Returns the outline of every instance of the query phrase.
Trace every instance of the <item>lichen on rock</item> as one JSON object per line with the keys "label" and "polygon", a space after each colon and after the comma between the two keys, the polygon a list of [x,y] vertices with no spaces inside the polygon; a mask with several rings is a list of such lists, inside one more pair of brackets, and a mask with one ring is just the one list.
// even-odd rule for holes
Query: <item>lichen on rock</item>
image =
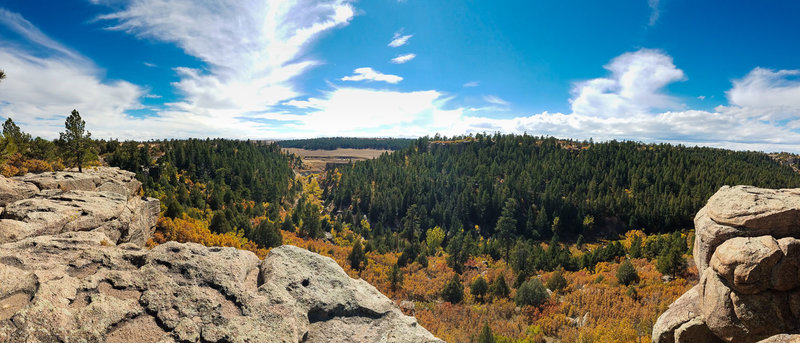
{"label": "lichen on rock", "polygon": [[99,168],[81,175],[52,173],[13,179],[0,179],[0,189],[17,189],[16,193],[0,198],[7,200],[0,228],[0,342],[392,342],[441,342],[366,281],[352,279],[333,260],[294,246],[277,247],[262,261],[249,251],[187,243],[168,242],[148,250],[141,247],[152,232],[159,206],[158,200],[139,198],[139,185],[131,174],[110,168]]}

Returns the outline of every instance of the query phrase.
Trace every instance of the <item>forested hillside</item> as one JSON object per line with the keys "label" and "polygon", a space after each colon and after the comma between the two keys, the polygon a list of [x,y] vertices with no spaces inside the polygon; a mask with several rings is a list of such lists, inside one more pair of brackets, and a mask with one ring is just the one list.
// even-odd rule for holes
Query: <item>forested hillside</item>
{"label": "forested hillside", "polygon": [[392,138],[364,138],[342,137],[330,137],[328,138],[302,139],[277,141],[279,145],[284,148],[297,148],[315,150],[333,150],[341,148],[350,149],[370,149],[393,150],[399,150],[408,147],[415,141],[414,139]]}
{"label": "forested hillside", "polygon": [[693,215],[721,185],[745,184],[771,188],[800,187],[800,176],[790,168],[779,164],[763,153],[628,142],[589,143],[515,135],[478,135],[473,137],[459,137],[448,140],[422,138],[405,150],[329,171],[326,177],[325,198],[339,210],[358,218],[364,214],[372,224],[403,231],[411,220],[417,232],[404,235],[424,240],[424,229],[440,226],[450,236],[461,228],[478,226],[483,237],[495,237],[509,242],[519,238],[547,240],[556,232],[562,239],[593,235],[594,231],[619,222],[629,229],[642,229],[649,233],[692,229]]}
{"label": "forested hillside", "polygon": [[[623,142],[591,143],[512,135],[477,136],[451,139],[422,138],[405,149],[370,160],[341,166],[322,175],[296,176],[290,168],[301,164],[296,156],[282,153],[278,144],[222,140],[199,140],[95,143],[107,163],[138,172],[148,195],[162,199],[162,213],[152,245],[172,240],[249,249],[263,258],[271,247],[290,243],[333,258],[352,276],[363,278],[393,299],[413,301],[419,323],[447,341],[475,341],[479,334],[505,342],[543,342],[550,339],[614,342],[648,341],[654,321],[661,312],[697,279],[697,271],[685,261],[693,240],[691,217],[720,185],[746,183],[771,187],[798,187],[800,176],[761,153]],[[646,229],[614,233],[604,229],[617,222],[616,227]]]}
{"label": "forested hillside", "polygon": [[[212,140],[187,140],[153,141],[144,143],[111,141],[99,143],[101,152],[110,165],[136,172],[139,179],[143,182],[146,195],[161,199],[164,207],[164,214],[159,223],[158,241],[178,240],[199,242],[209,245],[226,245],[249,249],[263,255],[266,251],[261,249],[279,245],[281,241],[279,229],[284,205],[291,209],[295,197],[300,191],[299,185],[295,187],[294,173],[291,168],[292,159],[281,152],[276,144],[261,144],[254,142],[216,139]],[[319,208],[314,216],[319,221]]]}

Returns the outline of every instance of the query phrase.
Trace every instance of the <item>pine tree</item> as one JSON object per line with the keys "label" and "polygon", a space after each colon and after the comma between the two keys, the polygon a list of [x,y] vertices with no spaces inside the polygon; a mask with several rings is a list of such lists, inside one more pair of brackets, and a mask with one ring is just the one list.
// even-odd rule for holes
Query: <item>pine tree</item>
{"label": "pine tree", "polygon": [[24,153],[27,147],[31,141],[31,135],[23,132],[13,121],[10,117],[2,124],[2,131],[3,135],[7,140],[11,140],[18,150],[16,151]]}
{"label": "pine tree", "polygon": [[675,276],[684,272],[687,267],[687,263],[683,256],[683,251],[686,250],[678,247],[672,247],[664,250],[667,252],[660,256],[659,256],[656,264],[656,268],[661,274]]}
{"label": "pine tree", "polygon": [[366,261],[366,256],[363,250],[360,240],[356,240],[350,253],[347,258],[350,265],[354,270],[361,271],[363,268]]}
{"label": "pine tree", "polygon": [[639,277],[637,272],[635,268],[630,261],[626,259],[620,266],[616,274],[619,283],[627,286],[631,284],[639,281]]}
{"label": "pine tree", "polygon": [[631,242],[631,246],[629,250],[629,254],[631,258],[641,258],[642,256],[642,240],[640,236],[639,235],[635,235],[632,240]]}
{"label": "pine tree", "polygon": [[267,220],[263,220],[259,225],[257,229],[257,238],[256,242],[266,248],[270,248],[275,247],[282,245],[283,239],[282,235],[278,229],[276,223],[271,223]]}
{"label": "pine tree", "polygon": [[389,280],[391,288],[394,291],[398,290],[397,289],[402,287],[403,279],[403,275],[402,271],[398,265],[399,264],[394,264],[389,275]]}
{"label": "pine tree", "polygon": [[497,222],[496,229],[498,236],[505,251],[505,260],[508,261],[511,247],[513,239],[516,234],[517,220],[515,220],[517,208],[517,201],[510,197],[505,204],[500,217]]}
{"label": "pine tree", "polygon": [[496,341],[492,332],[488,324],[488,322],[487,321],[482,329],[477,342],[480,343],[495,343]]}
{"label": "pine tree", "polygon": [[470,293],[474,296],[478,298],[480,302],[483,302],[486,294],[488,290],[488,284],[485,279],[481,276],[480,276],[474,280],[470,286]]}
{"label": "pine tree", "polygon": [[220,211],[215,212],[209,225],[209,229],[214,233],[223,234],[232,231],[230,224],[224,212]]}
{"label": "pine tree", "polygon": [[507,284],[503,275],[499,275],[492,283],[489,290],[491,294],[494,298],[507,298],[510,293],[510,289]]}
{"label": "pine tree", "polygon": [[288,232],[294,232],[295,228],[290,216],[287,215],[281,225],[281,229]]}
{"label": "pine tree", "polygon": [[180,218],[182,213],[183,213],[183,209],[179,202],[171,195],[168,195],[165,201],[166,205],[166,210],[164,214],[165,217],[176,218]]}
{"label": "pine tree", "polygon": [[73,165],[77,167],[80,173],[86,156],[90,151],[91,133],[85,130],[85,121],[81,117],[77,110],[73,110],[70,116],[68,116],[65,122],[65,126],[66,130],[60,134],[60,141],[65,149],[69,160],[73,161]]}
{"label": "pine tree", "polygon": [[460,303],[463,299],[464,295],[463,290],[463,286],[458,277],[458,275],[454,275],[452,279],[448,282],[445,285],[441,292],[441,297],[446,301],[455,304]]}

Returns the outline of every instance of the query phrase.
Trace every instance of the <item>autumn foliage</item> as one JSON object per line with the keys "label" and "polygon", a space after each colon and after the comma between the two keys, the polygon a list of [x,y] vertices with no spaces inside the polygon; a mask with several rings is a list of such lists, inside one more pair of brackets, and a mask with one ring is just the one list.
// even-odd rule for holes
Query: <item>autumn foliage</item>
{"label": "autumn foliage", "polygon": [[251,251],[261,258],[267,256],[268,250],[259,247],[254,243],[243,237],[243,234],[230,232],[223,234],[212,233],[209,228],[209,221],[196,219],[189,217],[185,215],[181,218],[177,218],[159,217],[157,224],[157,230],[148,245],[160,244],[170,241],[198,243],[207,246],[212,246],[233,247],[239,249]]}

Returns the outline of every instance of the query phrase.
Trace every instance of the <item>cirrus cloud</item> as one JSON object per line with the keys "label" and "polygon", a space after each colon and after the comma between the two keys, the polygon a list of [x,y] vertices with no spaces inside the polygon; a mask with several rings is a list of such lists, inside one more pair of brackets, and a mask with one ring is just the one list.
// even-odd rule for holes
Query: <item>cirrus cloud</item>
{"label": "cirrus cloud", "polygon": [[394,34],[392,39],[388,45],[390,47],[396,48],[407,44],[409,40],[409,39],[413,37],[413,35],[403,35],[402,32],[402,28],[401,30],[395,33]]}
{"label": "cirrus cloud", "polygon": [[391,60],[390,62],[396,64],[403,64],[412,60],[416,57],[416,54],[412,53],[408,53],[408,54],[399,55]]}

